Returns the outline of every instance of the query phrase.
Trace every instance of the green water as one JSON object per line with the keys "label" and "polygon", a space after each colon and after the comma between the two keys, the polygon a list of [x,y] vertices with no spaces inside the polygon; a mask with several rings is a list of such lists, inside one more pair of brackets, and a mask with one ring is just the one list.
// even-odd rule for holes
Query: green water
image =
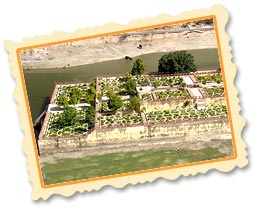
{"label": "green water", "polygon": [[[138,58],[142,58],[146,66],[146,72],[150,72],[157,71],[158,66],[158,62],[161,56],[167,53],[156,53],[143,55],[136,57],[131,60],[126,60],[122,59],[103,62],[79,66],[71,67],[67,69],[47,69],[25,70],[24,74],[29,102],[32,118],[34,120],[36,119],[40,112],[46,97],[50,97],[53,91],[54,86],[56,82],[91,81],[96,75],[117,74],[123,74],[131,71],[132,65],[134,61]],[[219,67],[219,62],[218,53],[217,49],[200,49],[198,50],[193,50],[189,51],[195,58],[195,62],[198,68],[206,68]]]}

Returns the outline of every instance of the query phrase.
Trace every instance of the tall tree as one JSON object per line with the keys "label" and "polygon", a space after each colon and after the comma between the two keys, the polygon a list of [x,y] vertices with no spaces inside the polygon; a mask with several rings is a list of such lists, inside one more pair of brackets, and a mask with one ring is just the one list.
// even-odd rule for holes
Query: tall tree
{"label": "tall tree", "polygon": [[122,107],[123,106],[123,102],[120,97],[116,95],[113,91],[114,90],[109,90],[108,93],[109,100],[108,101],[108,105],[109,109],[113,110],[111,111],[116,111]]}
{"label": "tall tree", "polygon": [[184,73],[195,72],[197,68],[194,62],[194,58],[191,54],[186,51],[179,51],[177,52],[173,52],[162,56],[159,61],[158,72],[163,73],[175,74],[176,73]]}
{"label": "tall tree", "polygon": [[140,58],[136,60],[133,64],[133,66],[131,72],[132,75],[141,75],[143,74],[145,70],[145,66],[142,59],[141,60]]}

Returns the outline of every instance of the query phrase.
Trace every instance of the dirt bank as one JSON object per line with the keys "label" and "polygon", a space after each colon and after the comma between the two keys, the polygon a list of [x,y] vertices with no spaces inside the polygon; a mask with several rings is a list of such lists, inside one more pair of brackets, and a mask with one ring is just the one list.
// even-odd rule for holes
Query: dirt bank
{"label": "dirt bank", "polygon": [[150,30],[139,32],[133,32],[84,40],[45,47],[22,51],[20,57],[21,55],[22,64],[24,69],[55,68],[66,68],[70,66],[83,65],[110,60],[121,59],[127,56],[133,57],[150,53],[184,50],[212,48],[217,48],[216,35],[213,27],[209,27],[174,30],[171,28],[166,28],[158,30]]}
{"label": "dirt bank", "polygon": [[[232,144],[231,135],[228,133],[224,134],[214,135],[212,140],[208,142],[200,141],[193,141],[195,142],[188,141],[184,141],[184,137],[180,138],[164,138],[156,140],[142,141],[124,143],[120,143],[104,145],[100,145],[91,147],[87,147],[76,151],[67,151],[61,152],[60,149],[58,153],[55,149],[52,153],[48,152],[40,156],[40,160],[41,164],[46,163],[53,163],[60,159],[74,158],[79,158],[96,155],[100,155],[114,153],[135,151],[146,150],[161,148],[165,147],[176,150],[181,149],[188,149],[197,150],[209,147],[218,148],[220,149],[220,151],[229,155],[233,154],[231,142]],[[200,136],[205,136],[204,134]]]}

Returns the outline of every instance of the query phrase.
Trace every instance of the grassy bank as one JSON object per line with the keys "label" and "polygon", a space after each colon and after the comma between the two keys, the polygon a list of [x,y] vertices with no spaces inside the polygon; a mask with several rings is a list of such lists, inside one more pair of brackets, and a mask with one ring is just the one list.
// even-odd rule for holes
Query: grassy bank
{"label": "grassy bank", "polygon": [[[198,150],[184,149],[177,150],[170,148],[162,148],[145,151],[133,152],[119,153],[115,153],[103,155],[86,157],[85,158],[67,159],[59,160],[55,163],[47,164],[45,163],[42,169],[45,184],[51,184],[71,181],[90,178],[123,173],[155,168],[174,165],[201,161],[215,159],[230,156],[232,147],[228,142],[219,148],[213,148],[209,147]],[[224,149],[223,151],[219,149]]]}

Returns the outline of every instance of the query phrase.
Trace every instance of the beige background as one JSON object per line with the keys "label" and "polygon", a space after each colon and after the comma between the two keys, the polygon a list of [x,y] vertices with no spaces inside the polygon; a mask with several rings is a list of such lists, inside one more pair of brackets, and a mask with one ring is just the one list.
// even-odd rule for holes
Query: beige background
{"label": "beige background", "polygon": [[[229,43],[229,38],[225,32],[225,27],[228,17],[228,13],[221,7],[217,6],[212,8],[209,10],[202,10],[183,13],[179,16],[175,17],[170,17],[165,15],[161,15],[153,19],[149,19],[140,21],[134,21],[127,25],[106,24],[105,26],[83,30],[78,30],[73,34],[56,32],[49,36],[25,39],[21,42],[17,43],[6,41],[6,47],[10,53],[9,55],[11,62],[12,70],[17,82],[17,86],[15,91],[15,95],[18,101],[21,125],[25,132],[25,138],[23,148],[27,155],[28,167],[30,174],[30,178],[33,183],[33,199],[43,198],[44,200],[54,193],[61,194],[67,196],[71,195],[77,191],[86,191],[97,190],[106,185],[111,185],[119,188],[124,186],[129,183],[134,184],[138,182],[142,183],[148,181],[152,181],[160,176],[169,179],[175,179],[182,175],[186,176],[191,174],[194,175],[199,172],[204,173],[211,169],[215,168],[221,171],[230,171],[236,166],[242,167],[247,164],[245,146],[241,139],[241,130],[244,125],[244,121],[239,114],[240,109],[236,95],[237,91],[233,84],[233,80],[236,71],[235,66],[231,63],[231,59]],[[17,61],[15,52],[16,48],[47,42],[50,42],[79,37],[126,29],[139,27],[156,24],[169,22],[207,15],[216,15],[217,19],[224,66],[226,78],[232,118],[237,147],[238,155],[237,159],[224,162],[219,162],[202,165],[198,165],[191,167],[180,168],[144,174],[123,177],[73,185],[62,187],[43,189],[39,187],[38,174],[36,170],[36,164],[33,149],[30,129],[25,106],[24,97],[21,85],[21,80],[17,65]]]}

